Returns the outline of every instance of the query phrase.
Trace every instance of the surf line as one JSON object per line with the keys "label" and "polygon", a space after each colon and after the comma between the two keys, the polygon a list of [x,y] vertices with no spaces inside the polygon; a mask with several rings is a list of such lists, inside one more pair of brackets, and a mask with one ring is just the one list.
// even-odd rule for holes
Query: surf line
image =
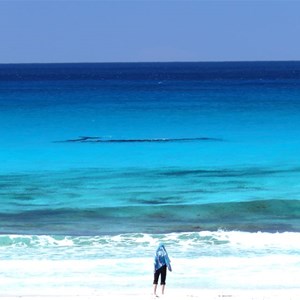
{"label": "surf line", "polygon": [[54,143],[157,143],[178,142],[182,142],[203,141],[223,141],[223,139],[217,138],[206,137],[184,138],[156,138],[134,139],[114,139],[108,138],[110,139],[100,137],[84,136],[80,136],[77,138],[73,139],[69,139],[61,141],[57,141]]}

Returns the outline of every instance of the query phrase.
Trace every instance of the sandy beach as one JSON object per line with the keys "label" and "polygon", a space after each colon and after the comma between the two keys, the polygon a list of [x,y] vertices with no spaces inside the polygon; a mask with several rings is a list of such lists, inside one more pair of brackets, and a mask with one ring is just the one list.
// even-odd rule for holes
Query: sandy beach
{"label": "sandy beach", "polygon": [[174,290],[167,291],[165,295],[161,295],[155,298],[150,289],[149,291],[142,290],[114,291],[109,292],[97,291],[86,294],[73,292],[72,294],[66,293],[62,291],[58,294],[53,293],[48,293],[44,295],[31,294],[23,295],[14,294],[14,295],[0,295],[2,300],[14,300],[16,299],[33,300],[45,299],[50,300],[59,299],[72,300],[70,299],[84,300],[109,299],[120,299],[124,300],[135,299],[153,299],[157,298],[168,299],[203,299],[207,300],[220,299],[253,300],[296,300],[300,299],[300,289],[256,290],[198,290],[172,289]]}

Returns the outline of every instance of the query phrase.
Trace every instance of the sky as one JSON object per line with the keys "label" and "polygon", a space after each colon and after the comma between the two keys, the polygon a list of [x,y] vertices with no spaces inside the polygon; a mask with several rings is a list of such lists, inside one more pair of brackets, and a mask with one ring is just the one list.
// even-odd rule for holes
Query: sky
{"label": "sky", "polygon": [[84,62],[149,62],[172,61],[223,61],[300,60],[300,1],[278,0],[253,1],[239,0],[232,1],[226,0],[219,1],[183,0],[179,1],[165,0],[97,0],[0,0],[0,63],[41,63]]}

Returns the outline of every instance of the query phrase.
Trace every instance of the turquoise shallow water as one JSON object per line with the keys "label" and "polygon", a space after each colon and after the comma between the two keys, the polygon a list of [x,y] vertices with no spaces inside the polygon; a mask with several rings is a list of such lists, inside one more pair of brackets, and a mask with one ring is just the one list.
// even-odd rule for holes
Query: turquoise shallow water
{"label": "turquoise shallow water", "polygon": [[[163,168],[156,169],[136,168],[115,171],[95,168],[97,169],[78,169],[56,172],[42,172],[2,175],[1,180],[2,209],[1,214],[1,230],[5,233],[39,234],[88,235],[130,233],[168,233],[175,232],[224,229],[231,230],[255,231],[259,230],[272,232],[299,231],[299,202],[297,198],[300,169],[264,169],[252,168],[212,170],[203,169]],[[281,184],[289,185],[289,190]]]}
{"label": "turquoise shallow water", "polygon": [[[300,66],[298,62],[255,63],[112,64],[0,65],[0,194],[1,208],[0,215],[1,279],[8,293],[17,285],[21,285],[24,293],[37,285],[35,280],[41,275],[40,287],[44,289],[67,285],[65,281],[59,282],[55,279],[68,277],[68,287],[73,288],[82,280],[84,287],[94,289],[105,276],[129,286],[128,271],[122,259],[130,259],[135,272],[136,287],[146,286],[152,282],[152,253],[159,241],[164,240],[178,271],[169,279],[175,286],[210,287],[275,287],[292,288],[298,286],[293,277],[299,264],[299,226],[300,208],[299,195]],[[184,275],[184,266],[197,266],[190,275]],[[280,276],[283,265],[289,275],[283,280]],[[86,274],[93,274],[95,280],[88,282],[84,280]],[[74,272],[69,260],[73,260],[80,271]],[[35,263],[35,270],[29,270],[30,261]],[[226,273],[231,274],[232,280],[226,280]],[[19,278],[15,274],[16,268],[20,268]],[[56,260],[62,267],[52,265]],[[255,280],[262,273],[260,281]]]}

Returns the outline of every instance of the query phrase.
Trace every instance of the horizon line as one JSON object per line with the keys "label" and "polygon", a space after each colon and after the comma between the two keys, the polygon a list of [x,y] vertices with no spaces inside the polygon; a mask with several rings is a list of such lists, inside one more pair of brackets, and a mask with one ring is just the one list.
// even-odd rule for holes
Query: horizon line
{"label": "horizon line", "polygon": [[178,61],[112,61],[102,62],[98,61],[92,62],[93,61],[65,62],[0,62],[0,65],[25,65],[52,64],[104,64],[165,64],[186,63],[245,63],[266,62],[300,62],[300,58],[299,60],[295,60],[291,59],[292,60],[227,60],[213,61],[215,60],[207,61],[186,61],[182,60]]}

